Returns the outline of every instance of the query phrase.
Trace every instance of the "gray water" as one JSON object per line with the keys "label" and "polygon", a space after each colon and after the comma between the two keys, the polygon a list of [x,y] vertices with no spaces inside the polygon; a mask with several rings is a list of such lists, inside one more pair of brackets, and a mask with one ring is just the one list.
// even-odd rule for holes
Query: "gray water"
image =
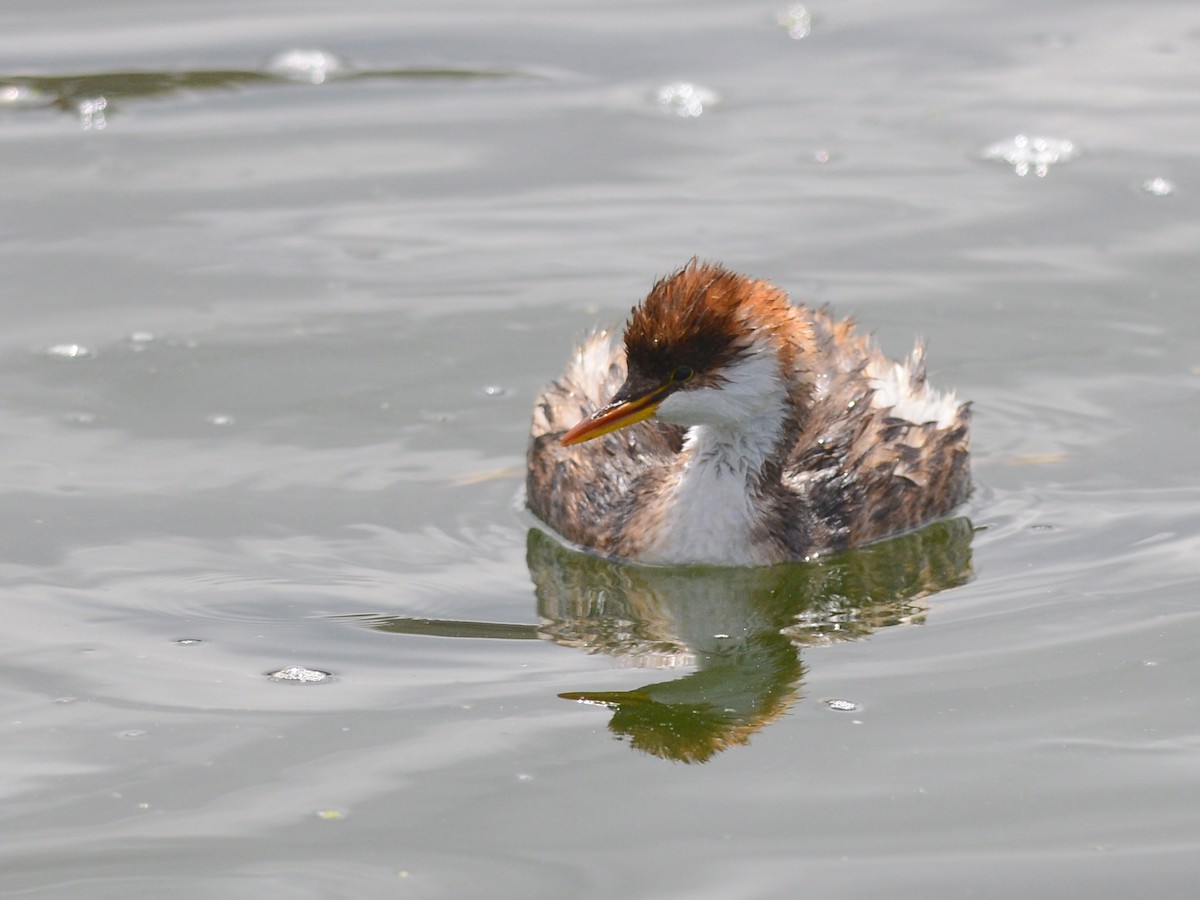
{"label": "gray water", "polygon": [[[4,448],[0,566],[0,895],[28,897],[1070,897],[1194,897],[1200,862],[1200,493],[1195,477],[1200,351],[1196,290],[1200,221],[1200,15],[1191,3],[813,3],[810,34],[777,19],[787,3],[205,3],[9,4],[0,34],[0,432]],[[638,570],[575,556],[539,535],[517,506],[530,404],[589,326],[618,323],[651,282],[695,255],[715,259],[857,318],[894,355],[924,336],[934,382],[974,401],[975,494],[954,521],[819,565],[754,573]],[[267,677],[293,665],[331,676],[308,684]]]}

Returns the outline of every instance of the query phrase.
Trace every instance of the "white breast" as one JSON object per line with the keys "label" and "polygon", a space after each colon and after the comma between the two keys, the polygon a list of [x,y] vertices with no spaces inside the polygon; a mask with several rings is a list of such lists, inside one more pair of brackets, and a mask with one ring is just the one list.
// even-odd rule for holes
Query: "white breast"
{"label": "white breast", "polygon": [[660,527],[639,556],[640,561],[662,564],[761,565],[775,561],[772,549],[761,545],[755,538],[757,517],[744,479],[719,466],[690,464],[667,498],[668,509]]}
{"label": "white breast", "polygon": [[644,562],[759,565],[776,561],[774,548],[761,542],[762,497],[757,493],[758,477],[767,458],[776,451],[787,413],[785,388],[777,356],[764,347],[726,369],[721,387],[681,391],[668,397],[657,412],[661,419],[689,427],[682,452],[685,462],[676,480],[658,500],[664,505],[658,527],[639,557]]}

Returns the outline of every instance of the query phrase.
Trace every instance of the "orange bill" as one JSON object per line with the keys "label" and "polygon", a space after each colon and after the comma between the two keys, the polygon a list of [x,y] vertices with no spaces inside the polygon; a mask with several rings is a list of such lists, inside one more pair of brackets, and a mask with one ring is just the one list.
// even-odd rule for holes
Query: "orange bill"
{"label": "orange bill", "polygon": [[562,445],[573,445],[596,438],[649,418],[654,414],[667,393],[664,386],[630,399],[621,399],[622,392],[618,392],[617,397],[565,433],[561,439]]}

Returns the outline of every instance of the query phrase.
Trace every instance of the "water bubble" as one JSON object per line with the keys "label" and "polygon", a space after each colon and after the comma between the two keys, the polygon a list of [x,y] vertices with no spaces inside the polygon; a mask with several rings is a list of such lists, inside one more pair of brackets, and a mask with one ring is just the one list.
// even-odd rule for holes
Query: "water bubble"
{"label": "water bubble", "polygon": [[140,344],[150,343],[157,339],[157,335],[149,331],[140,330],[132,332],[128,335],[128,339],[131,343]]}
{"label": "water bubble", "polygon": [[76,359],[89,358],[94,356],[94,350],[87,346],[75,343],[65,343],[49,346],[44,351],[45,355],[56,358],[69,359]]}
{"label": "water bubble", "polygon": [[795,40],[803,39],[811,33],[812,27],[811,13],[802,5],[795,4],[778,13],[776,17],[776,22],[787,31],[789,37]]}
{"label": "water bubble", "polygon": [[203,643],[202,639],[186,638],[178,639],[173,643],[182,646],[195,646]]}
{"label": "water bubble", "polygon": [[326,682],[332,678],[332,673],[320,670],[315,670],[293,665],[267,674],[271,680],[279,682],[289,682],[310,684]]}
{"label": "water bubble", "polygon": [[1155,177],[1144,181],[1141,187],[1143,191],[1154,196],[1167,196],[1174,192],[1175,188],[1174,184],[1166,179],[1161,177]]}
{"label": "water bubble", "polygon": [[226,414],[213,414],[206,417],[206,422],[212,425],[220,427],[226,427],[234,424],[236,420],[233,416]]}
{"label": "water bubble", "polygon": [[827,706],[832,710],[839,711],[855,711],[859,709],[859,705],[853,701],[842,699],[831,699],[825,701]]}
{"label": "water bubble", "polygon": [[1023,177],[1031,171],[1039,177],[1045,177],[1051,165],[1070,161],[1079,155],[1078,147],[1071,140],[1041,136],[1029,136],[1020,134],[1014,137],[991,145],[985,148],[981,154],[984,159],[1003,163],[1012,166],[1016,174]]}
{"label": "water bubble", "polygon": [[718,94],[709,89],[689,82],[675,82],[658,88],[654,97],[656,103],[662,111],[682,118],[698,117],[704,113],[706,108],[715,105],[719,100]]}
{"label": "water bubble", "polygon": [[504,397],[509,395],[510,391],[505,387],[497,385],[488,385],[483,388],[484,395],[490,397]]}
{"label": "water bubble", "polygon": [[294,49],[277,54],[266,62],[265,69],[269,74],[295,81],[316,84],[324,83],[327,79],[345,76],[347,72],[347,66],[334,55],[316,49]]}
{"label": "water bubble", "polygon": [[102,96],[78,100],[77,109],[80,119],[82,130],[102,130],[106,128],[107,124],[106,118],[107,102],[106,98]]}
{"label": "water bubble", "polygon": [[8,84],[0,87],[0,108],[23,109],[34,108],[49,105],[53,98],[46,94],[23,85]]}

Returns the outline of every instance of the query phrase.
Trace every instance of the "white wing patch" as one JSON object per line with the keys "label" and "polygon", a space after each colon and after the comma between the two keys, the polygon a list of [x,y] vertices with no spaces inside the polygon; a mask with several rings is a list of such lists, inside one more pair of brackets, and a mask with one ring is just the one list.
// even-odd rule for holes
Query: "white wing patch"
{"label": "white wing patch", "polygon": [[919,343],[914,349],[909,359],[903,362],[894,362],[875,352],[864,369],[874,391],[871,403],[877,409],[890,410],[890,414],[918,425],[932,422],[942,429],[950,428],[957,419],[959,406],[953,392],[942,393],[929,387],[925,380],[924,347]]}

